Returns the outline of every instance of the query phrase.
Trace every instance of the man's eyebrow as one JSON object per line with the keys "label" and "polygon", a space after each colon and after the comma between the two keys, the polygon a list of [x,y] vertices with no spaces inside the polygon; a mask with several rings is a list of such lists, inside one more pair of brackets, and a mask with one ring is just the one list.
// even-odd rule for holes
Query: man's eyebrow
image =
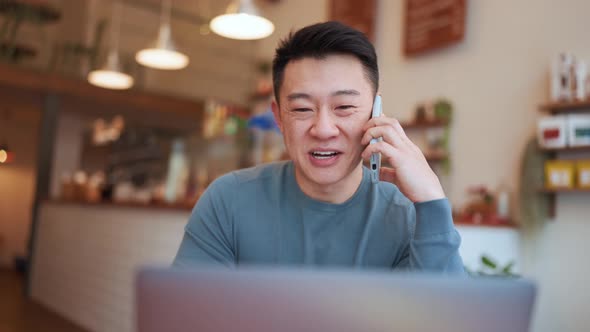
{"label": "man's eyebrow", "polygon": [[308,100],[312,99],[310,94],[305,93],[292,93],[288,95],[287,98],[288,101],[292,101],[298,99],[304,99]]}
{"label": "man's eyebrow", "polygon": [[346,90],[339,90],[332,93],[331,95],[334,96],[348,95],[359,96],[360,94],[360,92],[356,90],[352,89],[348,89]]}
{"label": "man's eyebrow", "polygon": [[[352,89],[346,89],[344,90],[338,90],[331,93],[331,96],[335,97],[336,96],[346,95],[359,96],[360,92],[356,90]],[[308,100],[312,99],[311,95],[306,93],[292,93],[287,96],[287,101],[292,101],[298,99],[304,99]]]}

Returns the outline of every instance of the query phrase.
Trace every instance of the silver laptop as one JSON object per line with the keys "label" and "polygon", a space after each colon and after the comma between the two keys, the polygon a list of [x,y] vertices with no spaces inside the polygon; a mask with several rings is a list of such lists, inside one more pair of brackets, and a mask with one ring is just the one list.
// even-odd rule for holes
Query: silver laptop
{"label": "silver laptop", "polygon": [[419,331],[456,332],[523,332],[528,331],[535,294],[535,284],[525,280],[487,278],[454,278],[431,275],[402,274],[386,272],[280,269],[261,268],[230,269],[205,268],[196,270],[144,269],[137,276],[137,327],[139,332],[188,331],[220,332],[224,331],[289,332],[302,331],[311,332],[394,331],[415,332]]}

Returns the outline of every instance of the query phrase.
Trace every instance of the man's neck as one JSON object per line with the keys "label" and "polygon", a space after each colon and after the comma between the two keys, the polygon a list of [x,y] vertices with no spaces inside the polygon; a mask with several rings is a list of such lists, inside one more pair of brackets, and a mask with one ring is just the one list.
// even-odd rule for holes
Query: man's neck
{"label": "man's neck", "polygon": [[313,183],[303,175],[296,170],[295,175],[296,181],[302,192],[311,198],[320,201],[335,204],[340,204],[345,202],[353,196],[361,184],[363,177],[363,169],[362,164],[359,164],[349,175],[337,183],[329,185],[324,185]]}

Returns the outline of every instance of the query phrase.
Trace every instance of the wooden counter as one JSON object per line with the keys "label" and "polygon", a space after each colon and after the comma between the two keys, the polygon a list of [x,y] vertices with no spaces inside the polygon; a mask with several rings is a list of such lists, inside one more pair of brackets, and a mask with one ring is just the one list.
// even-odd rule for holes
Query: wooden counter
{"label": "wooden counter", "polygon": [[60,200],[47,200],[43,203],[51,205],[90,207],[105,209],[130,208],[139,209],[172,211],[177,210],[177,211],[188,212],[192,211],[194,204],[174,203],[176,204],[160,203],[149,203],[127,202],[88,202],[82,201]]}

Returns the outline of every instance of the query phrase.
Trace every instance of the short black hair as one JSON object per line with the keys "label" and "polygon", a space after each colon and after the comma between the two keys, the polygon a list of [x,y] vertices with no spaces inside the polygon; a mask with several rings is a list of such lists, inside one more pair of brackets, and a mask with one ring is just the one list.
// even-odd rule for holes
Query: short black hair
{"label": "short black hair", "polygon": [[279,91],[283,81],[285,68],[290,61],[308,57],[322,59],[329,55],[338,54],[351,55],[357,58],[363,66],[367,77],[372,85],[375,93],[378,91],[379,79],[377,56],[373,45],[363,33],[353,28],[336,21],[328,21],[330,22],[319,23],[302,28],[294,33],[292,32],[284,39],[279,44],[278,48],[276,49],[272,67],[273,71],[273,83],[274,93],[277,103],[279,102]]}

